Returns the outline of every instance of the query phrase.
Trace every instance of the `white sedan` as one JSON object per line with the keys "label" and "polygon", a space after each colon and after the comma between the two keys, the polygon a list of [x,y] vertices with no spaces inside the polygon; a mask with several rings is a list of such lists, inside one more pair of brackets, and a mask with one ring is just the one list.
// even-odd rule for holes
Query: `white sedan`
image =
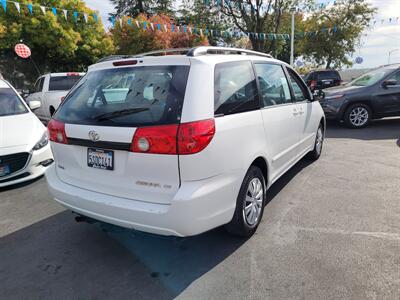
{"label": "white sedan", "polygon": [[0,79],[0,187],[2,187],[33,179],[43,175],[48,166],[53,163],[53,157],[48,140],[47,129],[31,111],[37,109],[41,104],[36,101],[31,101],[29,108],[12,86],[5,81]]}

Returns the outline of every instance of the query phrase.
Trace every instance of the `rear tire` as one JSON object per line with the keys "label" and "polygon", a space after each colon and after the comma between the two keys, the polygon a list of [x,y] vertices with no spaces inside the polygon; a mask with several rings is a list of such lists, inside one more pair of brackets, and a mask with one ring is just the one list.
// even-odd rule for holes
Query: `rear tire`
{"label": "rear tire", "polygon": [[246,174],[241,186],[237,199],[235,212],[232,220],[225,227],[230,234],[245,237],[249,237],[253,235],[261,221],[263,215],[266,196],[266,186],[264,177],[262,172],[257,166],[251,166]]}
{"label": "rear tire", "polygon": [[324,138],[324,129],[322,124],[320,124],[317,131],[316,136],[314,147],[314,149],[310,152],[307,154],[307,158],[308,158],[311,160],[318,160],[321,155],[323,146]]}
{"label": "rear tire", "polygon": [[372,114],[370,107],[366,104],[358,103],[359,104],[354,104],[348,107],[344,115],[344,122],[347,127],[357,129],[366,127],[370,122]]}
{"label": "rear tire", "polygon": [[52,106],[51,105],[49,109],[50,117],[52,117],[53,116],[55,112],[55,108]]}

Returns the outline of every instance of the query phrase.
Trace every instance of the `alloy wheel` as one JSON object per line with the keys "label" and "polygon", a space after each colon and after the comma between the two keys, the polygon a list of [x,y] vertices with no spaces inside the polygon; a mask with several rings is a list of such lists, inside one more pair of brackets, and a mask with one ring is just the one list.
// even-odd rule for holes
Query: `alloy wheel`
{"label": "alloy wheel", "polygon": [[362,107],[356,107],[352,109],[350,113],[349,118],[351,124],[356,127],[360,127],[364,125],[368,122],[369,116],[368,110],[366,108]]}
{"label": "alloy wheel", "polygon": [[245,202],[244,200],[243,215],[245,220],[249,226],[254,226],[257,224],[261,214],[263,202],[264,193],[263,188],[263,184],[259,178],[253,178],[250,182],[247,189]]}

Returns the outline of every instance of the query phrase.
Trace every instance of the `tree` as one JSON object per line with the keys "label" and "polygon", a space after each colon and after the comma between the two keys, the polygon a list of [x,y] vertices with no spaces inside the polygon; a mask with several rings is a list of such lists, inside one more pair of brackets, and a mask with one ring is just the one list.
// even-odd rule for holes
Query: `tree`
{"label": "tree", "polygon": [[359,42],[362,32],[366,29],[376,10],[369,4],[367,0],[338,0],[335,5],[320,12],[316,12],[305,21],[305,29],[312,32],[317,31],[320,33],[313,35],[308,35],[299,43],[300,51],[306,59],[320,66],[324,65],[328,68],[334,67],[339,68],[344,65],[351,66],[352,64],[348,57],[354,53]]}
{"label": "tree", "polygon": [[156,14],[166,14],[173,15],[173,9],[172,9],[174,1],[170,0],[157,0],[159,1],[153,0],[110,0],[115,6],[115,12],[112,16],[121,18],[122,17],[127,16],[135,18],[141,14],[144,14],[148,16]]}
{"label": "tree", "polygon": [[[171,27],[172,21],[167,15],[156,15],[148,18],[146,15],[142,14],[135,19],[131,20],[130,26],[128,23],[128,17],[123,17],[123,27],[120,26],[119,22],[116,23],[115,27],[111,30],[117,54],[136,54],[154,50],[174,48],[181,48],[192,47],[198,45],[208,45],[207,37],[196,34],[177,32],[177,26],[174,27],[174,32],[172,32]],[[154,24],[154,30],[149,26],[150,22]],[[145,30],[143,23],[147,22],[147,27]],[[139,22],[140,28],[137,27],[136,22],[137,20]],[[156,27],[160,23],[160,30]],[[168,26],[166,31],[164,25]]]}
{"label": "tree", "polygon": [[65,19],[62,11],[58,11],[55,17],[50,9],[44,15],[38,5],[43,5],[43,0],[28,1],[33,4],[33,13],[31,14],[26,5],[21,4],[21,12],[19,13],[13,4],[9,1],[6,13],[0,7],[0,64],[1,72],[7,77],[12,77],[14,73],[21,73],[25,75],[28,81],[32,82],[38,75],[30,62],[17,57],[13,50],[15,45],[21,41],[29,46],[32,51],[32,57],[36,62],[42,73],[62,71],[84,71],[88,65],[93,63],[102,57],[113,53],[114,49],[111,37],[105,32],[101,21],[95,22],[92,16],[95,12],[86,7],[82,0],[55,0],[47,1],[46,6],[61,8],[88,14],[88,24],[81,14],[75,23],[71,12],[68,20]]}

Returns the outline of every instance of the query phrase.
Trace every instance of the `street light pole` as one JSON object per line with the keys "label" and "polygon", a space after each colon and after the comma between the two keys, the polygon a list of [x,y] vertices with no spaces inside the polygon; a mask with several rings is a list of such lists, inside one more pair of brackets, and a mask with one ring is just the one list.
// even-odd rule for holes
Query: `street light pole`
{"label": "street light pole", "polygon": [[390,51],[389,50],[388,63],[389,64],[390,64],[391,56],[391,54],[397,51],[399,51],[399,49],[394,49]]}
{"label": "street light pole", "polygon": [[295,14],[296,8],[294,7],[292,7],[290,11],[292,12],[292,16],[291,33],[291,49],[290,60],[290,64],[293,68],[294,64],[294,40],[295,22]]}

